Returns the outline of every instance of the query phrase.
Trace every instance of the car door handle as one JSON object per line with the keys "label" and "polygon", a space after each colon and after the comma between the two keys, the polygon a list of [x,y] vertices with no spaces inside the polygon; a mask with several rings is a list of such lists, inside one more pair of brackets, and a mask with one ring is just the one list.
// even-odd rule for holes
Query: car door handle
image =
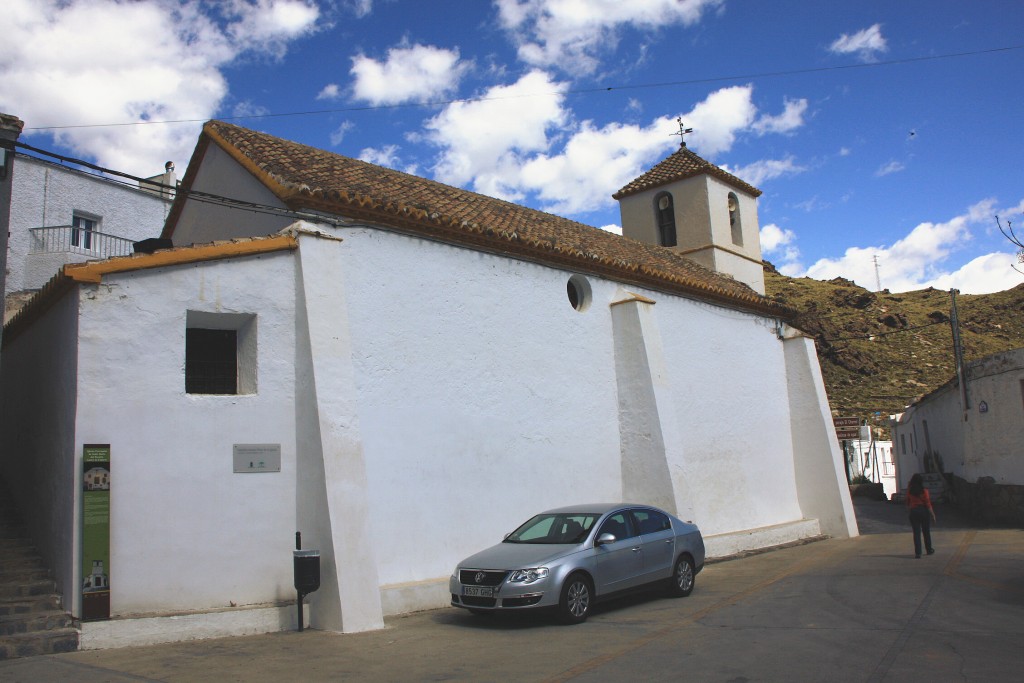
{"label": "car door handle", "polygon": [[671,539],[667,539],[666,538],[665,543],[671,545],[673,544],[673,540]]}
{"label": "car door handle", "polygon": [[638,547],[633,547],[632,550],[634,552],[639,552],[641,549],[641,547],[637,546]]}

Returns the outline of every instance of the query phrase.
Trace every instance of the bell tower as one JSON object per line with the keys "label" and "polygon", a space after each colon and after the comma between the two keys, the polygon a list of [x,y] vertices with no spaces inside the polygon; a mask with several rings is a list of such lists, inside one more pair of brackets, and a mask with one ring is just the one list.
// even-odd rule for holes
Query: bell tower
{"label": "bell tower", "polygon": [[[642,242],[664,246],[714,271],[731,276],[763,295],[765,290],[757,211],[757,199],[761,191],[693,153],[682,139],[680,149],[612,195],[619,202],[623,235]],[[680,138],[692,131],[680,126]]]}

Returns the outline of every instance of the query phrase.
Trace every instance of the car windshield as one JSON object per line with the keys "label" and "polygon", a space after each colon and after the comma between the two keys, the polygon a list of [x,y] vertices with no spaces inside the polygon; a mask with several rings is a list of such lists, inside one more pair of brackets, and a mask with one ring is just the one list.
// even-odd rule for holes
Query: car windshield
{"label": "car windshield", "polygon": [[579,544],[585,540],[599,515],[583,513],[547,513],[535,516],[506,537],[505,542],[510,543],[539,544]]}

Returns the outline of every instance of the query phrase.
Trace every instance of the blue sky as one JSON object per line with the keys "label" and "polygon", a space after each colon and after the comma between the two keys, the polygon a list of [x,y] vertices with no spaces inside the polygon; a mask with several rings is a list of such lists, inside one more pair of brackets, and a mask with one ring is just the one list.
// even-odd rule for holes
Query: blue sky
{"label": "blue sky", "polygon": [[1024,33],[1024,2],[925,0],[838,2],[795,0],[227,0],[216,2],[81,0],[5,0],[0,25],[0,110],[25,120],[23,141],[138,175],[154,175],[171,159],[182,174],[204,120],[217,118],[567,216],[598,227],[617,230],[620,214],[610,194],[677,148],[676,117],[693,129],[688,147],[764,190],[758,208],[764,256],[788,276],[847,277],[869,289],[959,288],[964,294],[1000,291],[1024,282],[1015,247],[998,232],[994,215],[1024,229]]}

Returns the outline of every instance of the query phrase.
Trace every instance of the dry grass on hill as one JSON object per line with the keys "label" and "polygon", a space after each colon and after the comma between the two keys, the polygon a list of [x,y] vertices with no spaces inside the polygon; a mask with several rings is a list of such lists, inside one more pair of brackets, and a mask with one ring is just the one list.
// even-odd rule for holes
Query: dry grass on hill
{"label": "dry grass on hill", "polygon": [[[900,412],[906,405],[950,380],[955,372],[951,324],[951,294],[947,291],[929,289],[897,294],[870,291],[840,277],[826,282],[803,278],[791,278],[778,274],[773,267],[765,268],[767,295],[801,312],[796,325],[815,338],[823,376],[834,414],[871,419],[872,425],[885,426],[888,415]],[[986,295],[960,295],[956,297],[965,362],[1024,346],[1024,283],[1010,290]]]}

